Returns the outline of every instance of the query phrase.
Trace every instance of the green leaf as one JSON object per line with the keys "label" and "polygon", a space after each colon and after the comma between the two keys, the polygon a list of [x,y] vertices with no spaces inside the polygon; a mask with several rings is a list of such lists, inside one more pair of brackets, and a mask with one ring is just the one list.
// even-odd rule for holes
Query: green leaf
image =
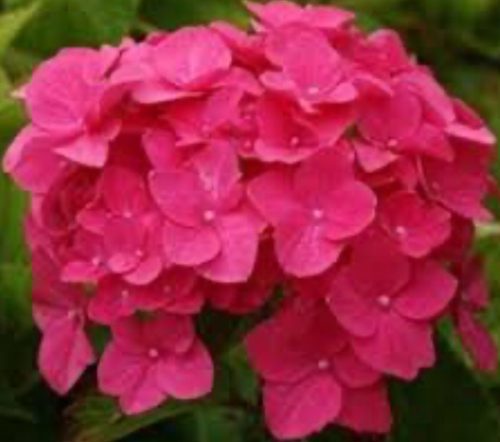
{"label": "green leaf", "polygon": [[17,399],[14,393],[10,387],[6,382],[4,378],[0,378],[0,416],[16,419],[29,422],[34,422],[34,417],[32,413],[21,405]]}
{"label": "green leaf", "polygon": [[210,407],[201,407],[191,414],[183,418],[176,427],[176,439],[188,442],[219,442],[223,441],[240,442],[248,441],[240,430],[240,426],[239,413],[222,407],[208,406]]}
{"label": "green leaf", "polygon": [[438,351],[439,359],[436,366],[426,372],[417,380],[408,384],[394,383],[392,387],[393,411],[395,415],[395,425],[390,442],[469,442],[473,441],[490,442],[497,442],[500,429],[497,407],[493,399],[474,376],[463,364],[448,346],[444,342],[440,342]]}
{"label": "green leaf", "polygon": [[2,215],[0,218],[0,231],[3,233],[0,236],[0,262],[11,264],[23,262],[26,256],[23,229],[23,222],[26,204],[26,195],[17,188],[16,185],[6,176],[0,173],[0,212]]}
{"label": "green leaf", "polygon": [[148,427],[163,420],[175,417],[190,412],[197,406],[199,402],[178,402],[171,400],[164,405],[149,412],[134,416],[124,416],[117,406],[116,401],[109,397],[103,396],[96,392],[90,392],[77,400],[67,411],[68,423],[66,431],[66,440],[73,442],[110,442],[117,441],[144,428]]}
{"label": "green leaf", "polygon": [[248,24],[248,16],[243,7],[243,3],[238,1],[216,0],[195,1],[179,0],[144,0],[141,6],[141,17],[157,26],[162,28],[173,29],[184,25],[206,23],[216,20],[227,20],[242,25]]}
{"label": "green leaf", "polygon": [[23,264],[14,264],[0,263],[0,284],[1,296],[0,321],[3,327],[10,326],[18,333],[22,332],[31,328],[32,324],[31,315],[30,282],[30,268]]}
{"label": "green leaf", "polygon": [[21,34],[16,43],[16,47],[28,52],[45,56],[51,55],[60,48],[70,46],[97,46],[104,43],[117,43],[125,35],[130,32],[131,27],[135,20],[139,0],[44,0],[41,10],[36,19]]}
{"label": "green leaf", "polygon": [[0,57],[3,57],[6,50],[11,44],[23,28],[34,16],[38,10],[39,6],[39,2],[35,2],[28,6],[17,9],[0,15]]}

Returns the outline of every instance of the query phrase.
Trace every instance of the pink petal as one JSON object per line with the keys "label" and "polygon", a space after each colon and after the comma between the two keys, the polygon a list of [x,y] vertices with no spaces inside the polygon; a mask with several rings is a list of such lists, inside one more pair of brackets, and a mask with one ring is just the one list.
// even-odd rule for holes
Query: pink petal
{"label": "pink petal", "polygon": [[264,387],[264,407],[267,424],[275,437],[281,439],[299,439],[321,430],[336,419],[340,412],[342,400],[342,390],[333,377],[325,372],[309,376],[297,384],[275,384],[267,383]]}
{"label": "pink petal", "polygon": [[301,209],[297,203],[293,192],[292,175],[286,172],[274,171],[270,171],[256,178],[248,185],[247,190],[250,200],[256,207],[266,220],[275,225],[292,217],[294,212]]}
{"label": "pink petal", "polygon": [[244,214],[235,213],[222,216],[216,220],[216,227],[221,246],[220,250],[213,260],[201,265],[198,269],[201,275],[210,280],[225,283],[246,282],[252,273],[257,255],[258,241],[258,232],[255,227],[255,223]]}
{"label": "pink petal", "polygon": [[391,235],[399,244],[403,252],[408,255],[417,258],[426,256],[434,249],[444,243],[451,233],[450,214],[446,211],[436,206],[427,203],[414,192],[400,192],[393,195],[383,202],[381,209],[382,224]]}
{"label": "pink petal", "polygon": [[200,341],[196,341],[188,352],[181,355],[173,355],[161,362],[158,371],[158,382],[162,389],[170,396],[180,399],[195,399],[206,395],[211,391],[213,383],[214,369],[211,357],[207,350]]}
{"label": "pink petal", "polygon": [[386,387],[382,382],[371,387],[360,389],[348,389],[344,391],[342,408],[338,419],[338,423],[360,433],[380,433],[385,434],[390,431],[392,424],[392,415]]}
{"label": "pink petal", "polygon": [[369,298],[355,291],[347,277],[344,271],[334,279],[327,296],[327,301],[330,309],[343,327],[355,336],[362,337],[368,337],[373,335],[376,331],[380,315],[379,310],[374,302]]}
{"label": "pink petal", "polygon": [[468,311],[464,309],[460,309],[457,317],[456,324],[457,330],[465,348],[470,355],[476,367],[480,370],[487,373],[496,373],[498,366],[498,351],[497,346],[492,336],[486,328]]}
{"label": "pink petal", "polygon": [[194,173],[178,170],[172,170],[161,172],[153,172],[149,179],[152,196],[164,214],[172,221],[185,226],[195,226],[199,224],[202,218],[203,210],[207,203],[207,199],[198,178]]}
{"label": "pink petal", "polygon": [[111,342],[106,348],[101,358],[98,368],[98,375],[99,389],[104,393],[117,396],[123,395],[136,385],[143,379],[148,367],[148,359],[142,355],[123,351],[116,343]]}
{"label": "pink petal", "polygon": [[201,87],[214,80],[229,68],[232,60],[231,53],[223,41],[215,32],[203,27],[187,27],[170,34],[161,44],[156,47],[153,56],[154,63],[159,72],[170,82],[180,87],[191,88]]}
{"label": "pink petal", "polygon": [[420,126],[422,118],[422,107],[418,98],[404,87],[398,87],[392,97],[388,98],[376,99],[366,104],[361,115],[360,130],[364,137],[369,140],[373,140],[385,143],[396,141],[406,138],[414,134]]}
{"label": "pink petal", "polygon": [[169,261],[178,265],[191,266],[197,266],[212,260],[218,255],[222,247],[221,241],[215,229],[210,225],[203,225],[197,228],[184,227],[168,222],[166,222],[163,228],[163,241],[165,254]]}
{"label": "pink petal", "polygon": [[133,215],[140,214],[145,211],[149,204],[146,186],[144,181],[140,175],[129,169],[117,166],[112,166],[105,169],[101,176],[100,183],[101,192],[105,205],[112,213],[129,218]]}
{"label": "pink petal", "polygon": [[39,353],[38,362],[40,367],[40,371],[51,387],[60,394],[65,394],[73,387],[87,367],[95,361],[93,350],[89,341],[77,316],[73,317],[69,317],[51,325],[44,333]]}
{"label": "pink petal", "polygon": [[157,367],[154,366],[150,367],[144,368],[143,373],[135,384],[131,384],[127,390],[119,397],[120,408],[128,415],[133,415],[142,413],[152,409],[158,406],[168,398],[162,391],[157,382]]}
{"label": "pink petal", "polygon": [[100,137],[86,134],[80,134],[74,138],[56,145],[55,151],[60,155],[70,160],[85,166],[101,168],[107,161],[109,146],[108,140]]}
{"label": "pink petal", "polygon": [[421,368],[429,368],[435,364],[435,354],[432,336],[432,329],[431,324],[414,322],[401,317],[395,313],[388,313],[381,318],[378,329],[375,335],[370,337],[357,339],[353,341],[354,350],[363,361],[375,369],[387,374],[407,380],[415,380]]}
{"label": "pink petal", "polygon": [[333,356],[333,362],[334,368],[336,375],[341,382],[348,387],[353,388],[358,388],[370,386],[376,383],[381,377],[381,373],[380,373],[364,363],[358,358],[351,348],[347,348]]}
{"label": "pink petal", "polygon": [[444,311],[455,295],[458,284],[455,278],[434,261],[426,261],[417,264],[414,270],[412,279],[399,295],[394,304],[395,309],[402,315],[409,319],[420,320],[424,320],[433,319]]}
{"label": "pink petal", "polygon": [[324,226],[310,222],[302,217],[299,217],[285,222],[277,226],[274,234],[276,255],[281,265],[286,272],[298,277],[302,277],[313,276],[321,273],[326,270],[337,261],[344,247],[342,243],[335,242],[328,239],[326,230]]}
{"label": "pink petal", "polygon": [[[303,379],[317,369],[316,362],[307,351],[301,347],[297,348],[293,342],[293,329],[289,328],[295,323],[288,321],[289,325],[276,319],[271,319],[262,323],[252,330],[245,340],[245,346],[251,363],[255,370],[265,379],[272,382],[285,382],[296,383]],[[295,324],[295,326],[300,326],[300,324]]]}

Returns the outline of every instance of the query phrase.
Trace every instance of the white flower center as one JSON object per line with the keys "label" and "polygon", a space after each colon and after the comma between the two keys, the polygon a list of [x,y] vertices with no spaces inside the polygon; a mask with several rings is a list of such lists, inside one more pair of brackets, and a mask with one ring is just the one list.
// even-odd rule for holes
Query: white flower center
{"label": "white flower center", "polygon": [[392,138],[393,139],[389,139],[387,144],[388,144],[389,147],[393,148],[397,146],[398,145],[398,141],[397,140]]}
{"label": "white flower center", "polygon": [[159,351],[155,348],[150,348],[148,351],[148,355],[151,359],[155,359],[158,358],[159,354]]}
{"label": "white flower center", "polygon": [[396,233],[400,236],[405,236],[407,233],[407,229],[405,227],[401,226],[397,226],[395,229]]}
{"label": "white flower center", "polygon": [[320,359],[317,364],[318,368],[321,370],[325,370],[329,368],[330,366],[330,364],[328,360],[326,359]]}
{"label": "white flower center", "polygon": [[206,222],[210,222],[214,220],[216,215],[214,211],[212,210],[205,210],[203,214],[203,218]]}
{"label": "white flower center", "polygon": [[320,91],[319,87],[318,87],[314,85],[312,86],[310,86],[307,90],[308,95],[309,95],[313,96],[318,94]]}
{"label": "white flower center", "polygon": [[320,220],[324,218],[324,211],[320,209],[313,209],[312,212],[312,217],[316,220]]}
{"label": "white flower center", "polygon": [[385,295],[382,295],[378,297],[377,301],[380,306],[384,308],[386,308],[390,306],[391,304],[391,299],[389,296]]}

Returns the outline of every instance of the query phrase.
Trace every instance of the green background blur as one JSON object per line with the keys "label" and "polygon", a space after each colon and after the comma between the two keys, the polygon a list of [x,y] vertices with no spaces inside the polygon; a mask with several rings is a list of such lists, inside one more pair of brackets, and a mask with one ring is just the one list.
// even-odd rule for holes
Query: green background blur
{"label": "green background blur", "polygon": [[[21,232],[22,214],[25,200],[4,175],[0,175],[0,442],[105,442],[119,440],[134,442],[247,442],[260,442],[272,440],[265,432],[257,406],[256,381],[241,358],[235,357],[224,363],[233,367],[237,380],[229,388],[238,390],[245,404],[229,402],[229,408],[198,404],[188,413],[173,407],[166,407],[133,420],[122,420],[113,402],[94,394],[92,374],[87,377],[69,398],[57,398],[40,381],[35,368],[37,334],[31,321],[29,294],[30,278]],[[182,25],[226,19],[245,26],[248,18],[238,0],[0,0],[0,152],[4,151],[9,142],[25,121],[22,109],[10,96],[10,92],[25,81],[38,63],[64,46],[116,43],[126,34],[139,38],[156,29],[172,29]],[[389,26],[402,33],[410,50],[424,63],[432,66],[440,80],[454,93],[475,106],[490,123],[495,132],[500,136],[500,0],[340,0],[330,3],[351,8],[358,13],[360,24],[367,30]],[[391,385],[396,422],[394,433],[387,439],[360,437],[332,429],[309,441],[476,442],[500,442],[500,377],[481,377],[472,373],[444,324],[440,339],[441,355],[439,365],[413,386]],[[496,224],[482,231],[477,247],[485,254],[494,302],[487,319],[500,343],[500,232]]]}

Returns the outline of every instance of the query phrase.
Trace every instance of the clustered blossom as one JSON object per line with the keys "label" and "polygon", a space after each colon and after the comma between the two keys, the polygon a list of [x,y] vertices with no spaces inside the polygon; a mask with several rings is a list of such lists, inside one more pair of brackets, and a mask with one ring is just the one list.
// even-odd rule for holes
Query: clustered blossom
{"label": "clustered blossom", "polygon": [[[43,335],[39,358],[40,370],[52,387],[61,394],[68,393],[88,366],[97,362],[99,388],[118,399],[125,414],[141,413],[169,399],[196,399],[211,392],[214,375],[212,356],[196,330],[196,319],[208,307],[241,316],[268,306],[269,317],[252,329],[244,341],[251,364],[262,380],[265,417],[271,432],[279,439],[301,438],[335,423],[360,432],[387,433],[392,425],[386,382],[392,377],[410,381],[436,362],[433,334],[437,320],[448,314],[478,369],[495,370],[497,359],[494,343],[477,315],[489,305],[480,259],[472,254],[474,223],[492,218],[484,203],[492,184],[488,169],[493,159],[495,138],[478,116],[461,101],[448,95],[426,67],[420,66],[405,49],[397,34],[387,29],[366,35],[356,27],[352,12],[325,6],[305,6],[278,1],[265,4],[247,4],[255,19],[247,33],[225,23],[188,27],[169,33],[156,33],[138,43],[126,39],[119,47],[65,49],[39,67],[28,84],[19,90],[31,122],[12,143],[4,159],[4,168],[32,198],[25,234],[32,253],[34,279],[33,312]],[[109,328],[111,337],[101,356],[91,344],[89,329],[97,325]]]}

